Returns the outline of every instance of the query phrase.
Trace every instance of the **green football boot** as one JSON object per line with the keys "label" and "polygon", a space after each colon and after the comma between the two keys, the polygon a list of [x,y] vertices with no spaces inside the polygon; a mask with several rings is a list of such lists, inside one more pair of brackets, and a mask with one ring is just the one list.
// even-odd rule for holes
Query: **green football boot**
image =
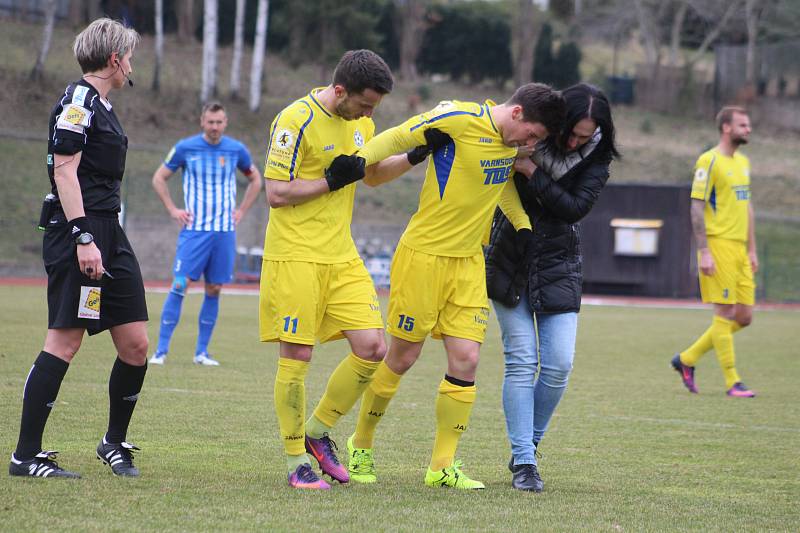
{"label": "green football boot", "polygon": [[353,443],[354,435],[351,435],[347,442],[348,458],[349,456],[348,467],[351,480],[361,483],[375,483],[377,478],[374,465],[373,448],[356,448]]}
{"label": "green football boot", "polygon": [[485,485],[481,482],[470,478],[461,470],[462,462],[457,459],[451,466],[435,472],[428,467],[424,482],[426,486],[435,487],[451,487],[459,489],[468,490],[485,489]]}

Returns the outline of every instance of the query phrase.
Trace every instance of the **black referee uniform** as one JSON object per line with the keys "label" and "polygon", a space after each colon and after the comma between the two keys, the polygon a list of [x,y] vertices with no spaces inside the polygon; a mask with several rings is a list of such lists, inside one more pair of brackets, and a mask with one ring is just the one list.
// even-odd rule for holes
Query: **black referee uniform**
{"label": "black referee uniform", "polygon": [[[110,103],[102,99],[93,86],[82,80],[69,85],[51,113],[49,122],[48,169],[53,195],[59,194],[54,179],[54,155],[68,156],[82,153],[77,172],[86,219],[69,223],[59,202],[47,202],[45,206],[56,206],[49,210],[43,209],[40,225],[45,227],[43,257],[48,279],[48,328],[56,330],[74,328],[86,330],[91,335],[118,325],[147,320],[146,302],[140,269],[131,246],[118,222],[120,207],[120,184],[124,173],[127,139]],[[19,438],[9,466],[11,476],[76,478],[81,475],[61,468],[55,461],[58,451],[42,450],[42,437],[46,423],[74,352],[67,359],[43,350],[36,359],[25,381]],[[96,454],[117,475],[138,477],[139,471],[133,464],[132,453],[139,448],[125,441],[127,431],[146,373],[146,341],[143,366],[126,363],[118,353],[109,378],[109,428],[98,445]],[[111,274],[98,281],[91,280],[81,272],[78,261],[76,235],[84,242],[90,233],[100,252],[104,268]]]}
{"label": "black referee uniform", "polygon": [[131,245],[118,222],[121,184],[125,168],[127,139],[110,103],[103,99],[87,81],[81,80],[68,86],[63,95],[50,114],[47,164],[53,195],[58,195],[54,177],[54,153],[67,156],[82,152],[77,174],[85,211],[95,243],[101,253],[106,275],[96,282],[80,272],[75,241],[76,231],[67,221],[63,211],[58,204],[47,222],[43,242],[43,259],[48,278],[48,328],[83,328],[93,335],[117,325],[148,320],[142,276]]}

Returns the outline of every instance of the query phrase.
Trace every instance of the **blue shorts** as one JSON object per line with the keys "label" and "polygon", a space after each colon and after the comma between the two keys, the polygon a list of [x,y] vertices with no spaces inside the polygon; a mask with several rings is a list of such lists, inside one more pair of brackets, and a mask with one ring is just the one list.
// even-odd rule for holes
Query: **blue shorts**
{"label": "blue shorts", "polygon": [[207,283],[218,284],[224,284],[232,282],[236,255],[235,250],[236,237],[234,231],[227,232],[219,231],[193,231],[183,229],[179,235],[173,272],[173,276],[184,276],[196,282],[202,274]]}

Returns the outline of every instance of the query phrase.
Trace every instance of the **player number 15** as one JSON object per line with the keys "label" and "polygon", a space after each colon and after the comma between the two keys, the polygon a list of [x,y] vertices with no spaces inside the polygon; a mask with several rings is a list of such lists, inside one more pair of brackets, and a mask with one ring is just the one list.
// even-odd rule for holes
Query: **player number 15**
{"label": "player number 15", "polygon": [[413,331],[414,325],[414,318],[400,313],[399,317],[400,319],[397,327],[409,332]]}

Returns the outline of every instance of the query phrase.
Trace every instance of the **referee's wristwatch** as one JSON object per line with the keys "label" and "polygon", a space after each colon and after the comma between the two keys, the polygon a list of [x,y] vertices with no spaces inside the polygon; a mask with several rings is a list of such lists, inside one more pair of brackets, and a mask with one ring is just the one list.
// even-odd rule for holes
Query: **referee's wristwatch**
{"label": "referee's wristwatch", "polygon": [[94,238],[92,234],[87,232],[79,234],[75,239],[75,243],[78,245],[87,245],[93,242]]}

